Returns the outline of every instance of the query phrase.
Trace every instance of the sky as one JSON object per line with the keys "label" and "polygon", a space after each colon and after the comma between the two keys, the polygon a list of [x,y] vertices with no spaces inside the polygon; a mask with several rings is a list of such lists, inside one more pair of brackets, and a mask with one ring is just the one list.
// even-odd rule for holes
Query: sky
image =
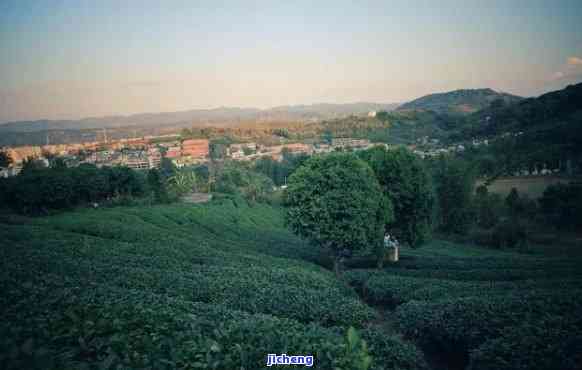
{"label": "sky", "polygon": [[171,111],[228,106],[268,108],[272,106],[326,102],[337,103],[364,101],[387,103],[408,101],[426,94],[464,88],[490,88],[524,96],[534,96],[582,81],[582,0],[397,1],[285,0],[257,1],[169,1],[0,0],[0,122],[39,119],[73,119],[96,116]]}

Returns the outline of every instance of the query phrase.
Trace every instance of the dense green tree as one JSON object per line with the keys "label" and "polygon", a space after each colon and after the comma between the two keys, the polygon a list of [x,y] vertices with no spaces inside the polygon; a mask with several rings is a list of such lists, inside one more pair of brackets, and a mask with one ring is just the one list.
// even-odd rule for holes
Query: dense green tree
{"label": "dense green tree", "polygon": [[341,259],[346,251],[373,250],[381,245],[385,224],[391,220],[391,207],[370,167],[356,156],[350,153],[335,153],[323,156],[314,156],[308,160],[290,177],[284,203],[287,207],[286,218],[288,224],[293,232],[334,255],[334,269],[339,275]]}
{"label": "dense green tree", "polygon": [[389,117],[389,113],[385,111],[379,111],[378,113],[377,111],[376,118],[379,120],[383,122],[387,121]]}
{"label": "dense green tree", "polygon": [[46,167],[45,163],[40,160],[31,157],[27,157],[22,163],[22,168],[21,173],[26,173],[31,172],[42,169]]}
{"label": "dense green tree", "polygon": [[219,192],[231,194],[238,194],[252,201],[261,201],[266,200],[269,194],[272,193],[274,185],[271,179],[263,174],[253,171],[249,168],[241,164],[235,163],[230,163],[222,170],[219,177],[217,178],[215,190]]}
{"label": "dense green tree", "polygon": [[438,203],[438,226],[442,231],[452,233],[465,234],[469,229],[474,220],[472,207],[475,178],[472,168],[470,164],[459,158],[441,156],[437,161],[433,169],[433,173]]}
{"label": "dense green tree", "polygon": [[521,212],[522,211],[521,206],[521,200],[518,192],[516,188],[514,186],[510,191],[505,200],[506,205],[509,211],[511,217],[516,218]]}
{"label": "dense green tree", "polygon": [[110,187],[110,195],[114,197],[122,196],[126,197],[141,196],[145,194],[145,186],[146,182],[143,175],[127,167],[113,167],[111,168],[106,168]]}
{"label": "dense green tree", "polygon": [[371,166],[385,194],[392,203],[394,208],[394,218],[388,221],[385,228],[413,247],[421,245],[429,238],[432,222],[433,207],[435,203],[431,180],[430,176],[421,159],[406,149],[387,150],[383,147],[377,147],[360,152],[360,156]]}
{"label": "dense green tree", "polygon": [[550,223],[558,229],[565,230],[579,230],[582,226],[582,186],[575,184],[562,184],[550,185],[544,192],[542,198],[540,199],[541,209],[544,215]]}
{"label": "dense green tree", "polygon": [[503,201],[499,195],[490,193],[489,192],[487,186],[481,185],[476,190],[474,201],[474,206],[476,214],[476,221],[479,227],[488,229],[496,225],[500,220],[503,210]]}
{"label": "dense green tree", "polygon": [[109,182],[108,171],[103,169],[99,169],[95,165],[89,164],[81,164],[81,165],[69,171],[73,180],[77,202],[85,202],[90,203],[97,202],[111,195],[111,191]]}
{"label": "dense green tree", "polygon": [[161,161],[160,170],[161,175],[166,179],[167,179],[174,175],[177,170],[177,168],[174,164],[171,159],[163,157]]}
{"label": "dense green tree", "polygon": [[285,184],[288,177],[310,157],[305,154],[284,153],[282,161],[276,161],[271,158],[266,156],[259,159],[255,162],[254,170],[267,176],[273,181],[275,185],[280,186]]}
{"label": "dense green tree", "polygon": [[168,202],[169,199],[165,182],[159,170],[155,169],[150,169],[147,174],[147,180],[149,188],[154,197],[154,200],[159,203],[163,203]]}

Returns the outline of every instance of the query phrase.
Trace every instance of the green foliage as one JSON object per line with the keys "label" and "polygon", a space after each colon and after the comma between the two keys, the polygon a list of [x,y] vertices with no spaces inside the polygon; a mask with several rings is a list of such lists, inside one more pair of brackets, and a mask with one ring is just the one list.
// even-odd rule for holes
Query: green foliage
{"label": "green foliage", "polygon": [[150,192],[153,194],[154,200],[158,203],[165,203],[169,201],[169,197],[166,185],[159,170],[155,169],[150,169],[147,174],[147,180]]}
{"label": "green foliage", "polygon": [[373,170],[386,196],[393,204],[394,219],[387,219],[385,227],[402,240],[415,247],[421,245],[429,238],[432,221],[432,214],[435,201],[430,177],[421,159],[405,149],[401,149],[389,151],[382,147],[376,147],[360,153],[360,157],[366,161]]}
{"label": "green foliage", "polygon": [[372,357],[369,355],[366,341],[362,340],[359,334],[352,326],[347,330],[346,345],[346,350],[344,363],[340,365],[347,369],[362,370],[367,370],[371,368],[372,361]]}
{"label": "green foliage", "polygon": [[215,191],[230,194],[238,194],[251,201],[264,201],[268,200],[270,195],[273,191],[274,184],[271,179],[261,173],[256,172],[240,164],[230,163],[222,170],[215,184]]}
{"label": "green foliage", "polygon": [[276,186],[286,185],[286,181],[293,172],[308,159],[308,156],[304,154],[294,154],[284,153],[282,161],[276,161],[269,157],[263,157],[254,162],[254,171],[261,173],[270,178]]}
{"label": "green foliage", "polygon": [[468,118],[466,123],[461,126],[459,139],[483,138],[489,137],[494,144],[482,149],[495,158],[497,169],[497,175],[510,172],[522,168],[532,167],[541,163],[549,164],[553,168],[560,168],[569,175],[580,172],[582,168],[582,152],[580,143],[582,139],[582,131],[579,124],[582,117],[582,110],[579,102],[582,101],[582,84],[578,83],[561,90],[547,93],[536,98],[525,99],[515,104],[495,105],[475,113]]}
{"label": "green foliage", "polygon": [[354,155],[346,153],[336,153],[324,156],[316,156],[309,159],[290,177],[285,202],[287,207],[286,220],[292,231],[316,245],[330,250],[336,255],[343,250],[369,250],[381,243],[385,224],[390,216],[379,185],[370,167]]}
{"label": "green foliage", "polygon": [[527,230],[524,223],[512,217],[511,219],[503,221],[498,224],[493,228],[489,245],[499,248],[509,247],[511,248],[515,247],[526,248],[528,239],[527,236]]}
{"label": "green foliage", "polygon": [[486,186],[483,185],[477,188],[474,200],[474,204],[475,212],[477,217],[476,222],[478,226],[487,229],[496,225],[501,217],[503,210],[503,203],[501,197],[496,194],[489,193]]}
{"label": "green foliage", "polygon": [[560,230],[574,230],[582,227],[582,186],[575,184],[568,185],[562,184],[556,184],[548,187],[544,192],[540,200],[541,210],[550,224]]}
{"label": "green foliage", "polygon": [[229,144],[231,144],[231,139],[224,137],[223,138],[219,138],[211,140],[209,144],[209,155],[212,160],[222,160],[226,158],[227,149]]}
{"label": "green foliage", "polygon": [[384,111],[379,111],[378,113],[377,111],[376,118],[379,120],[383,122],[388,121],[389,117],[389,116],[388,112]]}
{"label": "green foliage", "polygon": [[473,209],[473,192],[475,181],[475,177],[469,164],[460,159],[450,157],[440,156],[433,165],[433,174],[438,202],[438,225],[441,230],[447,233],[467,234],[474,220]]}
{"label": "green foliage", "polygon": [[140,197],[146,195],[146,180],[143,175],[126,167],[103,168],[99,169],[92,165],[85,164],[74,168],[61,167],[51,168],[36,168],[30,167],[27,171],[23,171],[11,181],[5,183],[6,187],[5,201],[9,207],[20,213],[34,215],[45,214],[52,210],[66,209],[77,205],[103,201],[115,198],[125,198]]}
{"label": "green foliage", "polygon": [[44,218],[26,219],[0,218],[0,237],[12,247],[0,249],[0,303],[4,317],[0,325],[0,365],[7,369],[37,368],[48,369],[109,368],[207,368],[229,370],[238,368],[255,369],[264,367],[266,353],[305,353],[314,355],[316,369],[423,369],[423,355],[412,345],[395,336],[358,328],[360,338],[355,338],[349,326],[360,328],[373,317],[373,311],[360,302],[355,294],[327,271],[303,260],[315,258],[313,250],[285,228],[280,210],[260,204],[250,207],[243,201],[223,198],[205,205],[170,205],[136,208],[86,209]]}
{"label": "green foliage", "polygon": [[190,193],[197,190],[197,188],[200,182],[197,177],[195,173],[190,169],[179,169],[181,170],[176,170],[172,176],[168,178],[168,182],[170,191],[178,196]]}
{"label": "green foliage", "polygon": [[487,341],[498,337],[511,328],[515,329],[526,322],[533,325],[542,317],[547,317],[551,315],[563,316],[565,320],[576,316],[582,306],[579,300],[579,291],[570,290],[563,292],[528,292],[505,295],[500,294],[490,295],[483,293],[478,296],[432,302],[411,301],[399,307],[396,312],[398,326],[405,334],[417,339],[423,345],[437,348],[445,353],[460,353],[467,356],[470,351],[477,348]]}
{"label": "green foliage", "polygon": [[468,370],[502,370],[525,369],[531,370],[562,369],[574,369],[579,368],[582,361],[582,320],[578,317],[569,317],[553,316],[534,323],[528,322],[516,328],[512,327],[503,331],[499,337],[488,341],[471,352]]}
{"label": "green foliage", "polygon": [[370,303],[397,308],[390,315],[396,327],[405,337],[413,339],[427,351],[439,353],[439,357],[449,364],[454,362],[460,369],[471,363],[471,369],[538,369],[553,368],[550,364],[556,364],[557,368],[572,368],[572,361],[578,358],[582,344],[579,311],[582,307],[580,286],[582,273],[579,268],[580,258],[552,257],[540,255],[528,255],[434,242],[420,249],[402,249],[401,261],[382,270],[352,270],[345,273],[349,283],[359,291],[361,296]]}

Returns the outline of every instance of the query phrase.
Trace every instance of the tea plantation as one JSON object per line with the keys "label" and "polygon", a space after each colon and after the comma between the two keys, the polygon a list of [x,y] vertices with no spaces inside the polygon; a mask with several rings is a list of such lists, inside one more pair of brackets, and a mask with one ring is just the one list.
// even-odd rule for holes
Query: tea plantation
{"label": "tea plantation", "polygon": [[0,311],[0,369],[264,369],[267,353],[313,354],[316,369],[361,369],[364,349],[347,334],[349,326],[356,328],[372,359],[371,369],[555,369],[579,369],[582,363],[582,298],[580,258],[561,258],[487,250],[435,241],[419,249],[404,249],[401,262],[381,270],[353,269],[344,273],[350,285],[337,280],[332,272],[316,264],[320,253],[292,235],[284,226],[280,209],[266,205],[251,205],[236,198],[221,198],[207,204],[86,209],[40,218],[30,218],[8,214],[0,215]]}
{"label": "tea plantation", "polygon": [[491,369],[582,369],[582,279],[581,258],[575,254],[566,258],[550,258],[543,253],[523,254],[479,249],[435,241],[430,247],[413,250],[406,250],[400,263],[392,265],[382,271],[361,269],[348,272],[348,279],[368,303],[392,309],[388,315],[395,330],[414,342],[428,354],[438,357],[438,361],[448,363],[450,368]]}
{"label": "tea plantation", "polygon": [[427,367],[422,354],[412,343],[403,342],[399,336],[383,333],[367,324],[375,318],[375,311],[360,300],[355,291],[336,279],[334,274],[309,261],[317,259],[317,252],[295,237],[283,226],[281,210],[263,205],[249,206],[245,201],[227,198],[203,205],[177,205],[80,210],[42,218],[27,218],[6,214],[0,217],[1,262],[0,305],[3,319],[0,325],[0,369],[119,369],[124,368],[171,369],[264,369],[267,353],[310,354],[315,355],[315,368],[355,369],[363,350],[354,339],[347,340],[346,331],[352,325],[366,341],[375,369],[421,369]]}

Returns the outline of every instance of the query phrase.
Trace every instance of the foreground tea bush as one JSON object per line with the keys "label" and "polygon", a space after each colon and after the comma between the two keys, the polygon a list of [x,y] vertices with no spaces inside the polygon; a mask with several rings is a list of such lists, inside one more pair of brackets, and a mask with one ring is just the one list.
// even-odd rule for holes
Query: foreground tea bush
{"label": "foreground tea bush", "polygon": [[0,249],[0,305],[3,319],[0,325],[0,369],[111,369],[115,368],[188,369],[264,369],[267,353],[314,354],[317,369],[348,369],[363,358],[358,351],[347,351],[347,328],[353,325],[367,343],[372,369],[421,369],[425,361],[414,345],[381,333],[370,333],[365,328],[375,312],[359,300],[354,291],[335,279],[333,273],[306,261],[312,258],[312,250],[285,229],[278,209],[261,205],[251,206],[238,200],[222,199],[216,203],[199,206],[166,206],[86,210],[43,218],[29,219],[9,215],[0,217],[0,239],[6,241]]}
{"label": "foreground tea bush", "polygon": [[534,324],[528,323],[505,330],[498,338],[490,340],[471,352],[468,370],[499,370],[522,369],[534,370],[559,369],[575,369],[580,368],[582,361],[582,317],[552,317]]}
{"label": "foreground tea bush", "polygon": [[[190,302],[163,295],[114,287],[102,284],[92,290],[76,287],[74,281],[65,281],[49,275],[20,287],[15,279],[4,278],[2,287],[7,294],[2,303],[13,302],[6,311],[6,320],[0,326],[1,366],[8,369],[33,368],[61,369],[76,368],[113,368],[118,365],[127,368],[169,368],[258,369],[264,367],[267,353],[306,353],[315,355],[316,368],[327,369],[332,368],[351,369],[340,365],[354,362],[346,350],[346,328],[325,328],[315,324],[302,324],[297,321],[259,314],[250,314],[217,305]],[[423,357],[413,345],[404,343],[398,338],[364,330],[363,338],[369,341],[370,350],[375,357],[373,369],[415,369],[424,367]]]}
{"label": "foreground tea bush", "polygon": [[519,293],[532,290],[541,291],[545,290],[549,291],[573,289],[580,286],[580,280],[574,279],[555,279],[503,281],[467,281],[430,278],[401,275],[395,275],[388,272],[366,271],[354,271],[347,274],[349,282],[360,291],[364,299],[369,303],[391,306],[396,306],[413,300],[422,301],[434,301],[445,299],[478,296],[485,293],[489,295],[506,295],[512,291]]}
{"label": "foreground tea bush", "polygon": [[484,294],[480,296],[439,301],[434,303],[426,302],[412,301],[401,306],[396,310],[397,326],[409,337],[415,339],[424,346],[429,346],[450,353],[467,353],[471,350],[476,348],[488,340],[500,337],[505,330],[517,330],[515,327],[525,324],[536,325],[545,317],[552,315],[568,319],[578,314],[582,308],[582,293],[579,289],[573,291],[552,293],[544,292],[511,293],[506,295],[488,295]]}

